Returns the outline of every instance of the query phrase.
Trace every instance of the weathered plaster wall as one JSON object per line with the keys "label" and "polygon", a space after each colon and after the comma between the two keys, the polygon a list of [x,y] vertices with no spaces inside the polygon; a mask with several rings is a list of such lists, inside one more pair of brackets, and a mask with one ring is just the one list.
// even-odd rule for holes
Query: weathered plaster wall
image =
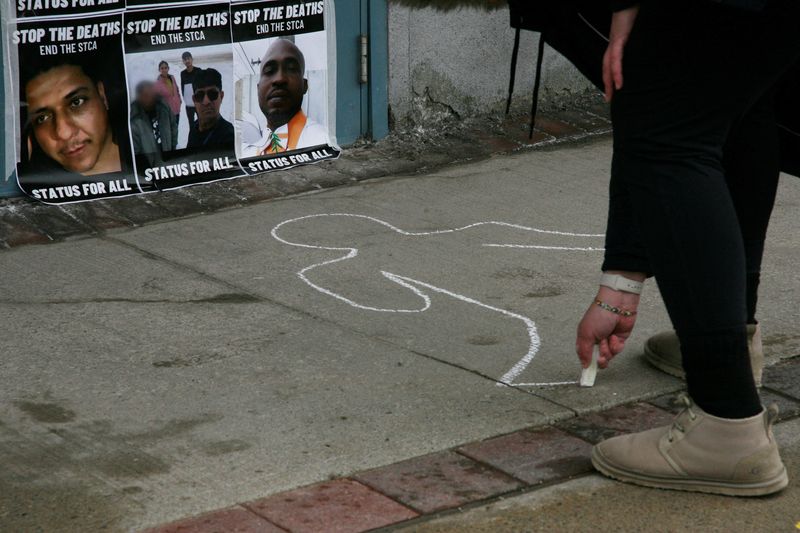
{"label": "weathered plaster wall", "polygon": [[[431,114],[454,113],[461,117],[500,112],[504,109],[510,69],[514,32],[509,26],[508,9],[489,11],[468,8],[447,12],[425,9],[409,9],[389,2],[389,96],[393,118],[399,122],[419,122]],[[543,97],[553,103],[592,90],[591,85],[565,59],[552,49],[546,48],[544,62]],[[529,107],[534,75],[538,34],[522,32],[514,105]]]}

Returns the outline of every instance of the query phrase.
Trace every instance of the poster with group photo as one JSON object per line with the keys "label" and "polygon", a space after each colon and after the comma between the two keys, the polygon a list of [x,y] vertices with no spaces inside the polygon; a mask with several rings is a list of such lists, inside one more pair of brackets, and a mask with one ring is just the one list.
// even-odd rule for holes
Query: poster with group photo
{"label": "poster with group photo", "polygon": [[64,203],[140,193],[133,173],[128,128],[128,102],[122,45],[122,14],[91,17],[60,19],[22,19],[9,28],[10,45],[14,48],[16,78],[14,104],[19,106],[16,144],[18,152],[17,175],[19,187],[33,198],[49,203]]}
{"label": "poster with group photo", "polygon": [[133,10],[131,1],[124,17],[125,64],[130,98],[130,130],[139,184],[143,190],[161,190],[243,175],[235,154],[233,59],[231,45],[228,3],[188,2],[175,6]]}
{"label": "poster with group photo", "polygon": [[254,174],[337,158],[341,151],[330,141],[328,98],[328,43],[325,28],[325,1],[262,0],[253,2],[233,3],[231,7],[234,73],[237,97],[235,103],[236,135],[236,151],[243,169],[250,174]]}
{"label": "poster with group photo", "polygon": [[4,61],[12,90],[6,90],[6,110],[15,118],[6,126],[15,133],[7,151],[13,150],[17,184],[28,197],[47,203],[69,203],[167,190],[188,185],[276,171],[338,158],[340,153],[330,129],[335,108],[329,90],[335,82],[329,68],[329,37],[325,24],[332,0],[235,0],[229,3],[206,0],[0,0],[7,25],[3,27]]}

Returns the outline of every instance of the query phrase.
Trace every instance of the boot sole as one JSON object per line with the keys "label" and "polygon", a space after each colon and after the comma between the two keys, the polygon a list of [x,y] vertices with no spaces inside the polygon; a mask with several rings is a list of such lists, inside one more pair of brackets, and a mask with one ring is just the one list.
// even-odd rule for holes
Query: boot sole
{"label": "boot sole", "polygon": [[785,488],[788,484],[788,476],[785,466],[779,475],[769,480],[757,483],[737,483],[700,479],[673,478],[654,476],[620,469],[608,463],[594,447],[591,457],[593,466],[600,472],[608,477],[624,482],[654,488],[744,497],[763,496],[775,493]]}

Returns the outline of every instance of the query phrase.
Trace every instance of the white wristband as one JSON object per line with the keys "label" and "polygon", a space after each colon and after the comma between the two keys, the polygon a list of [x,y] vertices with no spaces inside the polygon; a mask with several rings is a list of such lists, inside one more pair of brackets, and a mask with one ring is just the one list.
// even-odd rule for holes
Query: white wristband
{"label": "white wristband", "polygon": [[600,285],[610,288],[617,291],[621,291],[636,294],[641,294],[643,287],[643,283],[626,278],[623,276],[615,274],[610,274],[602,273],[600,280]]}

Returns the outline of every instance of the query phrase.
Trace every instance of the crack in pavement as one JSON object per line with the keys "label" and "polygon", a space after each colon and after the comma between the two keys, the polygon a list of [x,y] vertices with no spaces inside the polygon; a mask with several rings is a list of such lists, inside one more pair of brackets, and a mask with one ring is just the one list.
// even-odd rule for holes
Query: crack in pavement
{"label": "crack in pavement", "polygon": [[[530,390],[500,382],[496,379],[481,372],[419,351],[410,349],[406,346],[386,339],[363,332],[276,300],[251,293],[248,289],[215,276],[193,266],[178,262],[150,251],[128,242],[107,236],[98,236],[99,239],[127,248],[149,259],[164,263],[174,268],[188,272],[229,288],[235,293],[245,294],[252,298],[253,303],[259,302],[271,304],[296,314],[337,328],[359,337],[374,341],[455,369],[469,373],[491,382],[497,385],[501,385],[518,392],[535,397],[561,409],[566,409],[571,416],[577,416],[579,411]],[[552,418],[544,413],[538,413]]]}
{"label": "crack in pavement", "polygon": [[154,299],[116,298],[60,299],[36,301],[12,300],[0,300],[0,305],[69,305],[73,304],[110,303],[155,304],[202,304],[206,303],[219,304],[243,304],[260,302],[260,300],[249,294],[229,293],[224,293],[204,298],[177,300],[179,299]]}

